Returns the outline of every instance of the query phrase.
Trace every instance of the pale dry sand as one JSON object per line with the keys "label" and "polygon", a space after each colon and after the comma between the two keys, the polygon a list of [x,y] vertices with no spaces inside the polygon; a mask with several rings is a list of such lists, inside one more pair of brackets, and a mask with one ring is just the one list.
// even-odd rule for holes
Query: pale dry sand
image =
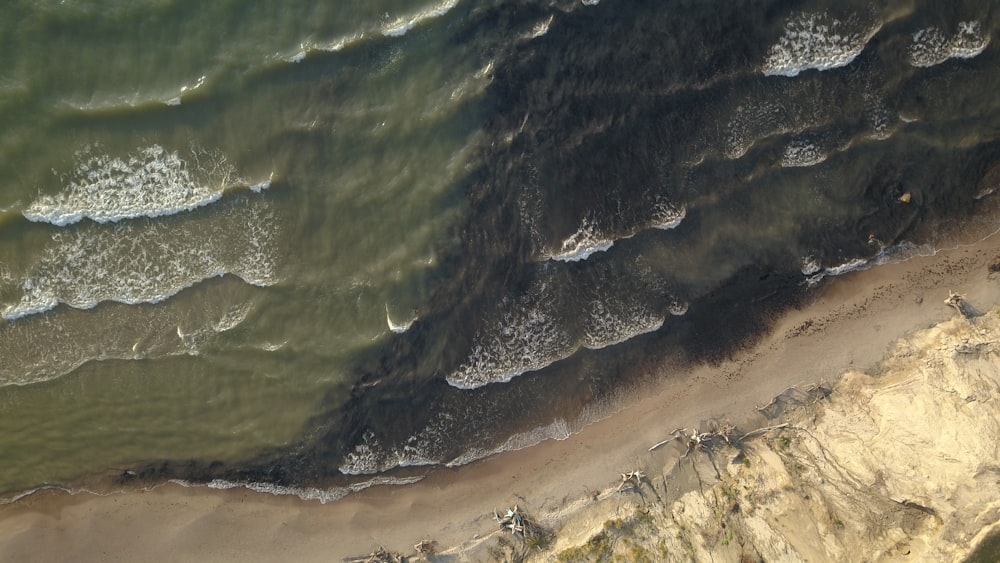
{"label": "pale dry sand", "polygon": [[671,377],[661,388],[647,391],[615,415],[591,425],[563,441],[549,441],[521,451],[502,454],[458,469],[437,471],[413,485],[375,487],[328,504],[238,490],[221,491],[168,484],[151,491],[99,496],[45,490],[0,508],[0,561],[191,561],[328,561],[366,555],[380,545],[409,555],[421,539],[433,539],[456,560],[484,558],[498,531],[491,511],[517,504],[556,531],[580,514],[612,497],[621,472],[638,469],[657,474],[679,456],[676,446],[647,451],[675,428],[698,426],[711,419],[725,418],[743,426],[760,417],[755,409],[795,384],[802,387],[823,380],[831,383],[847,369],[869,369],[880,362],[895,339],[951,318],[956,312],[943,303],[950,289],[963,293],[971,304],[983,310],[1000,303],[1000,281],[989,275],[986,267],[1000,254],[1000,234],[974,244],[825,281],[808,307],[785,315],[766,339],[730,362]]}

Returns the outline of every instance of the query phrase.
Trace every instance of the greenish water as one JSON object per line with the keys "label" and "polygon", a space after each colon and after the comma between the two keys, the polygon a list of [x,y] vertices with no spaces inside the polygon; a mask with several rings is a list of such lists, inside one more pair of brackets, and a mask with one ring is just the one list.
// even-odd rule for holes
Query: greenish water
{"label": "greenish water", "polygon": [[430,287],[436,246],[460,210],[461,199],[449,192],[466,159],[465,149],[478,129],[486,59],[449,46],[435,19],[452,17],[445,6],[422,1],[334,2],[177,2],[13,2],[0,9],[0,174],[1,178],[0,291],[7,321],[0,325],[0,451],[4,452],[0,490],[8,491],[46,482],[62,482],[105,467],[156,459],[234,458],[263,447],[284,445],[299,435],[329,389],[347,380],[347,359],[391,336],[386,313],[397,323],[409,322]]}

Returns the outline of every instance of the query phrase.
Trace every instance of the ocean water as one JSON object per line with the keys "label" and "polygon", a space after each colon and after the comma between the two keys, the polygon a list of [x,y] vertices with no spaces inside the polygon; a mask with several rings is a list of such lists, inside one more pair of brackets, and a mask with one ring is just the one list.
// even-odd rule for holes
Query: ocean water
{"label": "ocean water", "polygon": [[23,0],[0,7],[0,453],[0,493],[7,496],[42,485],[102,488],[172,479],[218,487],[242,486],[327,500],[372,484],[412,482],[428,471],[567,435],[610,410],[632,390],[665,378],[691,362],[715,362],[760,335],[780,310],[800,304],[829,277],[933,249],[967,225],[991,229],[1000,181],[1000,6],[989,0],[937,2],[522,0],[424,0],[193,2],[187,0],[85,1]]}

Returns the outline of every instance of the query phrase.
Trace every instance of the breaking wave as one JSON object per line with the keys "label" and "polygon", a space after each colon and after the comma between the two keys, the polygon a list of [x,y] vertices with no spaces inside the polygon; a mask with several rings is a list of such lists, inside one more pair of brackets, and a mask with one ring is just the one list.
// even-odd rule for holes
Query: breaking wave
{"label": "breaking wave", "polygon": [[418,25],[429,20],[442,16],[458,5],[459,0],[444,0],[438,4],[434,5],[419,12],[413,15],[400,17],[390,22],[381,29],[381,33],[386,36],[395,37],[399,37],[404,35],[413,28]]}
{"label": "breaking wave", "polygon": [[578,230],[561,242],[559,248],[547,257],[552,260],[567,262],[574,262],[584,260],[599,252],[605,252],[614,246],[615,242],[628,239],[633,237],[644,229],[651,229],[670,230],[680,225],[686,215],[686,208],[676,206],[663,202],[657,202],[652,209],[652,215],[648,220],[632,230],[619,234],[614,237],[605,234],[594,219],[584,218]]}
{"label": "breaking wave", "polygon": [[154,217],[179,213],[210,204],[221,198],[226,187],[243,182],[221,154],[195,153],[195,170],[176,152],[171,152],[158,145],[153,145],[123,158],[102,154],[94,154],[89,150],[79,153],[76,168],[66,179],[66,188],[56,195],[41,195],[22,212],[28,220],[63,226],[78,222],[85,218],[101,223],[112,222],[140,217]]}
{"label": "breaking wave", "polygon": [[957,32],[949,38],[941,29],[934,27],[922,29],[914,33],[908,53],[911,65],[918,67],[927,67],[939,64],[951,58],[972,58],[983,52],[989,44],[990,39],[988,35],[983,33],[979,21],[967,21],[959,23]]}
{"label": "breaking wave", "polygon": [[845,66],[851,63],[862,51],[881,26],[878,22],[864,23],[858,18],[851,18],[847,21],[836,19],[825,13],[804,13],[789,20],[786,24],[784,33],[777,43],[770,48],[762,69],[764,75],[776,75],[792,77],[805,70],[814,69],[822,71]]}
{"label": "breaking wave", "polygon": [[824,267],[812,256],[803,258],[801,270],[808,284],[813,285],[829,276],[839,276],[853,272],[862,271],[881,265],[902,262],[918,256],[930,256],[935,254],[936,250],[930,245],[919,245],[905,241],[898,244],[881,249],[879,253],[872,258],[857,258],[834,266]]}
{"label": "breaking wave", "polygon": [[[684,315],[688,306],[676,298],[664,306],[656,304],[663,299],[663,292],[641,272],[638,280],[627,280],[628,275],[618,277],[615,291],[605,287],[607,280],[593,288],[583,287],[569,288],[553,280],[538,283],[526,293],[504,298],[496,309],[495,315],[475,337],[472,348],[465,361],[445,379],[456,388],[471,389],[494,383],[507,382],[522,374],[542,369],[575,353],[581,348],[600,349],[618,344],[640,335],[661,329],[668,315]],[[578,300],[580,294],[590,294],[589,298]]]}
{"label": "breaking wave", "polygon": [[200,281],[225,274],[234,274],[251,285],[267,286],[277,281],[274,239],[275,223],[268,210],[259,205],[247,205],[244,210],[231,209],[215,221],[205,219],[188,223],[166,224],[149,220],[108,225],[93,224],[67,231],[56,231],[29,270],[21,274],[18,289],[5,288],[2,294],[21,293],[17,302],[4,304],[1,315],[6,321],[49,310],[62,303],[78,309],[88,309],[105,300],[129,304],[159,302]]}
{"label": "breaking wave", "polygon": [[[277,495],[282,496],[286,495],[295,496],[303,500],[312,501],[318,501],[322,504],[339,500],[349,495],[374,486],[395,485],[405,485],[418,482],[424,478],[422,476],[396,478],[390,477],[377,477],[361,482],[342,487],[334,487],[327,489],[304,487],[285,486],[259,482],[235,482],[219,479],[212,480],[205,485],[209,488],[223,490],[242,488],[260,493]],[[171,480],[175,483],[185,487],[200,486],[181,480]]]}
{"label": "breaking wave", "polygon": [[[186,313],[176,307],[141,309],[133,309],[122,305],[106,308],[96,312],[68,310],[62,314],[33,318],[0,326],[0,347],[5,351],[0,357],[0,387],[8,385],[28,385],[51,380],[69,374],[87,362],[109,360],[136,360],[185,354],[195,355],[218,334],[233,329],[245,320],[251,309],[249,302],[235,300],[230,296],[240,292],[225,291],[209,301],[197,313]],[[93,326],[100,326],[102,330],[94,331]]]}

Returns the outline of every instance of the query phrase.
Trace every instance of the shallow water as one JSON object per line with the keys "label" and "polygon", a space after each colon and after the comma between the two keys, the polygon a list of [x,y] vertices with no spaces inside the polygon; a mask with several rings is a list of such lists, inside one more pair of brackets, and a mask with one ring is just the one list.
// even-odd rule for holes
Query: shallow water
{"label": "shallow water", "polygon": [[753,336],[778,309],[798,302],[819,279],[939,241],[948,225],[977,215],[1000,185],[998,12],[992,2],[933,3],[723,2],[558,2],[419,1],[202,3],[153,0],[136,2],[19,2],[0,21],[6,72],[0,73],[0,170],[7,181],[0,195],[0,448],[12,462],[0,469],[2,492],[134,469],[144,477],[314,485],[413,472],[412,466],[455,464],[571,431],[605,410],[624,390],[683,363],[716,359]]}

